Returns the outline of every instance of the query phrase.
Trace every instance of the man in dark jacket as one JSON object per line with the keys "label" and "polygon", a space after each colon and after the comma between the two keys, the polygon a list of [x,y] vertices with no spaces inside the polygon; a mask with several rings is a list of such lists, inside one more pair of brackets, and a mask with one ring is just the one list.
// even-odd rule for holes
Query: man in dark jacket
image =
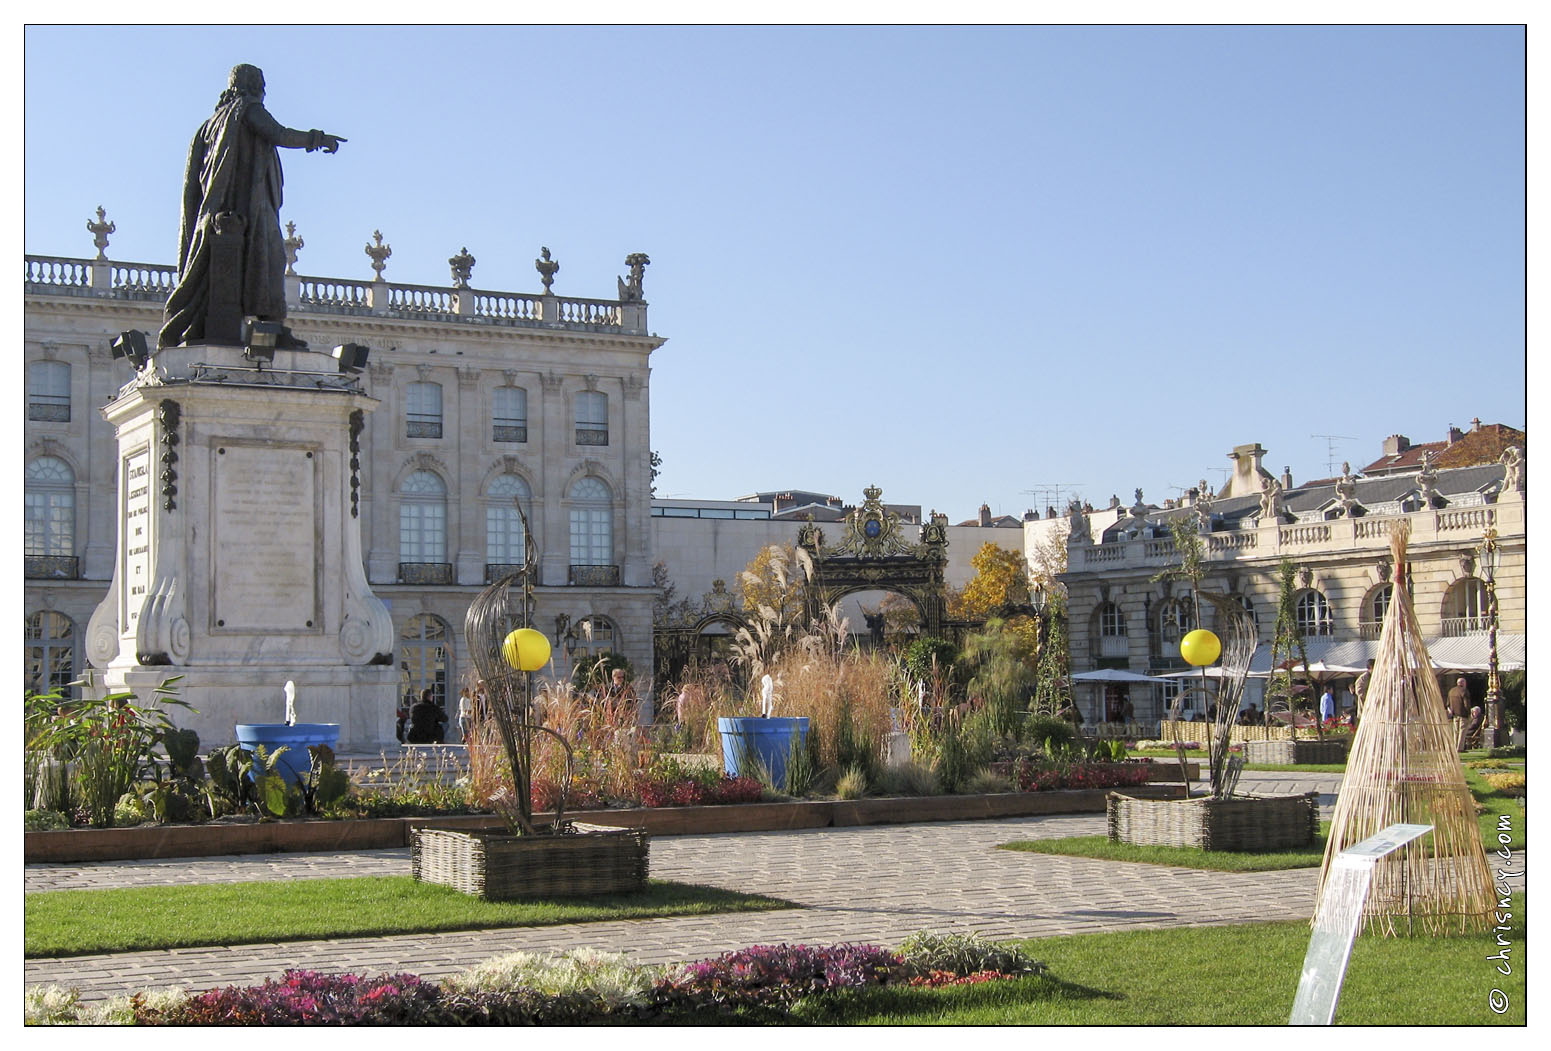
{"label": "man in dark jacket", "polygon": [[434,701],[432,688],[427,688],[422,691],[421,699],[411,709],[408,742],[412,744],[427,744],[442,743],[447,715]]}

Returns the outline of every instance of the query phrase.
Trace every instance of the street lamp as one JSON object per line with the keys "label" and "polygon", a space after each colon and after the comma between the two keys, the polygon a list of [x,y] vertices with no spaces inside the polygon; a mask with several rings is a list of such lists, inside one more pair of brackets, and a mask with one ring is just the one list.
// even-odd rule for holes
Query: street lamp
{"label": "street lamp", "polygon": [[1487,528],[1479,552],[1479,562],[1486,589],[1489,652],[1488,657],[1486,747],[1491,748],[1503,745],[1499,668],[1497,643],[1498,611],[1495,577],[1501,558],[1496,528]]}

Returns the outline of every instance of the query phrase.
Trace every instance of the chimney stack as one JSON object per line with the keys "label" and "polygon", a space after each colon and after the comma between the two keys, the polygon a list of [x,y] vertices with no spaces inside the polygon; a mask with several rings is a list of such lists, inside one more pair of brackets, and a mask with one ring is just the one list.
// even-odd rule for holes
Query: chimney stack
{"label": "chimney stack", "polygon": [[1396,435],[1387,436],[1383,444],[1383,456],[1395,456],[1405,452],[1410,448],[1409,439],[1403,435]]}
{"label": "chimney stack", "polygon": [[991,523],[991,512],[988,504],[983,503],[979,509],[979,525],[982,527],[989,527]]}

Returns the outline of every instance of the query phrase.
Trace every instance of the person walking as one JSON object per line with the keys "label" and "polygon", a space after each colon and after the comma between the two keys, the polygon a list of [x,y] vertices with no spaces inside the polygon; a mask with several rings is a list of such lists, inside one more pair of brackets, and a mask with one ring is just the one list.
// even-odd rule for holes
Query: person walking
{"label": "person walking", "polygon": [[474,705],[470,688],[465,686],[460,692],[456,717],[459,730],[460,742],[467,746],[472,726]]}

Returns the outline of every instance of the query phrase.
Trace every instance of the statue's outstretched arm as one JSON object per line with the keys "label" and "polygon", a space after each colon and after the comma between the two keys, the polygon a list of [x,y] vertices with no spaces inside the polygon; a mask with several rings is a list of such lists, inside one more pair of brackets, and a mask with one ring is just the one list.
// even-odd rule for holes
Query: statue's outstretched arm
{"label": "statue's outstretched arm", "polygon": [[314,129],[309,131],[288,128],[280,124],[260,105],[252,105],[247,108],[245,115],[250,126],[263,137],[277,146],[288,148],[300,148],[312,151],[320,149],[327,153],[335,153],[346,139]]}

